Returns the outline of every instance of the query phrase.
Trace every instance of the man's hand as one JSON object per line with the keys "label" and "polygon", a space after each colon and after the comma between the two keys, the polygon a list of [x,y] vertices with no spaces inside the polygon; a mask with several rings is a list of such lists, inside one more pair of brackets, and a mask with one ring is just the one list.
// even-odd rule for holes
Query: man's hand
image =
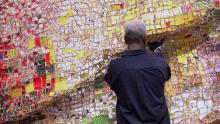
{"label": "man's hand", "polygon": [[151,51],[157,54],[158,53],[162,53],[162,52],[164,48],[164,43],[165,39],[161,39],[160,41],[155,41],[151,43],[148,43],[149,47]]}

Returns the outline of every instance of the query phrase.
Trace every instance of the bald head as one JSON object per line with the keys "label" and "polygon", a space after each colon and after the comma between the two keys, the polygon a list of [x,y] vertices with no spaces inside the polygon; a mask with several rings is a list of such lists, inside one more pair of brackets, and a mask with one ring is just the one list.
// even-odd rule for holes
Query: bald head
{"label": "bald head", "polygon": [[134,20],[130,21],[126,24],[125,29],[125,35],[124,37],[125,43],[129,45],[130,44],[138,43],[142,43],[145,42],[146,38],[146,30],[144,22],[140,20]]}

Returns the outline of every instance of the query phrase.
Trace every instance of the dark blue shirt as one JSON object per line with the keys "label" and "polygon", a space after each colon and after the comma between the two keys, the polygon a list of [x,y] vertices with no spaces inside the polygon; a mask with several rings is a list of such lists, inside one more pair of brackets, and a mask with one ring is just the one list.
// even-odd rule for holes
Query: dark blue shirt
{"label": "dark blue shirt", "polygon": [[117,120],[118,124],[169,124],[170,122],[169,115],[164,94],[164,85],[165,81],[169,80],[170,76],[170,69],[165,59],[162,57],[146,51],[142,49],[138,49],[140,50],[135,50],[122,52],[121,56],[122,57],[111,61],[107,70],[107,74],[105,75],[105,79],[108,83],[113,91],[115,91],[117,98],[116,112]]}

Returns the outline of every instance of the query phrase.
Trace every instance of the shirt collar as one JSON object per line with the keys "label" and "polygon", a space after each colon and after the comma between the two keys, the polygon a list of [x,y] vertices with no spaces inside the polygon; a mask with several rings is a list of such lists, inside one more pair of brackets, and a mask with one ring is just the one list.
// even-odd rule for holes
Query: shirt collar
{"label": "shirt collar", "polygon": [[146,50],[144,49],[139,49],[135,50],[127,50],[121,53],[122,58],[123,57],[128,56],[134,56],[142,54],[145,54],[146,52]]}

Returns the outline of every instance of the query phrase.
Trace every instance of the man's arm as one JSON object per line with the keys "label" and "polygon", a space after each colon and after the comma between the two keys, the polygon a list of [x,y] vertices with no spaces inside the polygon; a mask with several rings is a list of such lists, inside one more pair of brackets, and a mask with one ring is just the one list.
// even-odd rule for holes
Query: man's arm
{"label": "man's arm", "polygon": [[162,57],[164,59],[165,63],[166,67],[164,72],[163,70],[164,78],[165,76],[165,81],[168,81],[171,77],[171,70],[165,58],[164,58],[163,51],[164,47],[164,43],[165,39],[161,39],[163,40],[153,42],[148,44],[150,48],[151,51],[155,53],[155,55]]}
{"label": "man's arm", "polygon": [[168,64],[167,65],[167,76],[166,81],[168,81],[171,77],[171,70]]}
{"label": "man's arm", "polygon": [[113,61],[111,61],[108,66],[107,71],[104,77],[104,79],[109,85],[112,90],[113,90],[113,69],[112,64],[113,66]]}

